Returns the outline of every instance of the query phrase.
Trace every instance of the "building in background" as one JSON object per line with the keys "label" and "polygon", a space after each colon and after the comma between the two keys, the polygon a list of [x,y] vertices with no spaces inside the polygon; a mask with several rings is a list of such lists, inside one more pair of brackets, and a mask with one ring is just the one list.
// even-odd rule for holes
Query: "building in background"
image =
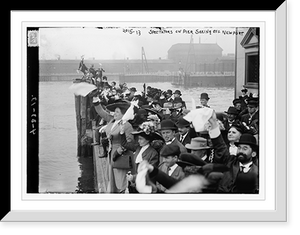
{"label": "building in background", "polygon": [[236,40],[236,78],[235,93],[235,97],[241,96],[241,89],[247,88],[249,93],[255,94],[259,94],[260,65],[259,57],[260,55],[260,49],[259,36],[260,32],[259,28],[253,27],[248,28],[237,28],[237,32],[245,32],[241,35],[237,33]]}

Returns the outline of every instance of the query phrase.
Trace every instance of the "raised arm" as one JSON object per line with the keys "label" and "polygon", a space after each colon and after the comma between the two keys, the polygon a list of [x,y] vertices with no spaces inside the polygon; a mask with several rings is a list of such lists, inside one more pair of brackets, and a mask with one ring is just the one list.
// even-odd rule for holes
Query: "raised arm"
{"label": "raised arm", "polygon": [[229,150],[222,137],[218,122],[216,116],[215,112],[213,112],[212,117],[208,120],[209,124],[209,134],[213,145],[214,151],[214,162],[217,163],[221,163],[227,165],[227,164],[230,160],[231,157],[229,153]]}
{"label": "raised arm", "polygon": [[113,118],[113,116],[109,113],[103,109],[102,105],[99,103],[94,106],[96,111],[99,115],[101,117],[106,121],[108,122],[112,120]]}

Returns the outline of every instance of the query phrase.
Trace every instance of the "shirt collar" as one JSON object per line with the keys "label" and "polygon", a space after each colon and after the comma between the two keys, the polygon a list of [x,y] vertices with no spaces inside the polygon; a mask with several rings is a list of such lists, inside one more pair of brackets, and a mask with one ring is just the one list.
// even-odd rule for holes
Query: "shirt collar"
{"label": "shirt collar", "polygon": [[175,140],[175,136],[171,141],[166,142],[166,145],[170,144]]}
{"label": "shirt collar", "polygon": [[246,164],[242,164],[240,161],[239,164],[241,168],[242,166],[246,168],[250,168],[252,166],[253,162],[252,161]]}

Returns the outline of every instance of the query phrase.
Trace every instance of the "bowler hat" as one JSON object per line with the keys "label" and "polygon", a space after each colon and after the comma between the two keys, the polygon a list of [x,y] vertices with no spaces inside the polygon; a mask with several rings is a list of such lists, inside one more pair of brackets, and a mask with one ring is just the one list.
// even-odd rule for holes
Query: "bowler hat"
{"label": "bowler hat", "polygon": [[233,143],[237,146],[241,144],[250,145],[251,147],[256,149],[259,146],[256,143],[256,139],[252,134],[246,133],[244,134],[242,134],[238,142]]}
{"label": "bowler hat", "polygon": [[177,126],[176,125],[173,121],[169,119],[167,119],[163,120],[160,124],[161,126],[160,130],[177,130]]}
{"label": "bowler hat", "polygon": [[183,167],[188,166],[203,166],[207,163],[199,157],[193,154],[189,153],[182,153],[179,158],[180,159],[176,162],[179,166]]}
{"label": "bowler hat", "polygon": [[184,146],[188,149],[195,150],[210,149],[211,147],[207,145],[207,139],[200,137],[195,137],[197,138],[192,138],[192,139],[190,144],[187,144]]}
{"label": "bowler hat", "polygon": [[160,152],[160,156],[163,157],[174,156],[178,156],[179,158],[180,153],[180,149],[178,145],[168,144],[170,145],[164,145],[161,150]]}
{"label": "bowler hat", "polygon": [[211,98],[209,98],[207,93],[201,93],[200,98],[200,99],[204,99],[208,100]]}
{"label": "bowler hat", "polygon": [[243,102],[239,99],[237,98],[232,101],[233,105],[235,105],[239,103],[241,104]]}
{"label": "bowler hat", "polygon": [[173,94],[172,90],[170,89],[169,88],[166,92],[171,95]]}
{"label": "bowler hat", "polygon": [[174,94],[177,94],[181,96],[182,95],[180,90],[175,90]]}
{"label": "bowler hat", "polygon": [[191,123],[187,121],[187,120],[182,117],[180,117],[179,116],[178,121],[176,124],[178,128],[189,127]]}
{"label": "bowler hat", "polygon": [[230,106],[227,111],[227,113],[225,110],[225,113],[230,114],[238,115],[238,112],[236,108],[232,106]]}
{"label": "bowler hat", "polygon": [[249,100],[248,98],[247,106],[252,106],[257,107],[259,103],[258,98],[250,98]]}

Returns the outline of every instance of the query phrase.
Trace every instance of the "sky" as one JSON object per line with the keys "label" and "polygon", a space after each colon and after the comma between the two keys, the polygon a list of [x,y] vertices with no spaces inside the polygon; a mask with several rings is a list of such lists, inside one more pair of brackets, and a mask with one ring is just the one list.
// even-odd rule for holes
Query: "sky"
{"label": "sky", "polygon": [[235,43],[235,36],[231,32],[235,32],[235,28],[178,28],[172,27],[168,28],[146,27],[124,28],[119,27],[111,28],[75,28],[63,28],[59,27],[55,28],[40,28],[40,36],[39,59],[57,59],[58,55],[62,59],[80,59],[83,54],[85,59],[93,58],[98,59],[141,59],[141,52],[143,46],[147,59],[167,59],[168,50],[173,44],[180,43],[190,43],[191,35],[194,43],[199,43],[199,39],[203,43],[217,43],[223,50],[223,54],[234,53]]}

